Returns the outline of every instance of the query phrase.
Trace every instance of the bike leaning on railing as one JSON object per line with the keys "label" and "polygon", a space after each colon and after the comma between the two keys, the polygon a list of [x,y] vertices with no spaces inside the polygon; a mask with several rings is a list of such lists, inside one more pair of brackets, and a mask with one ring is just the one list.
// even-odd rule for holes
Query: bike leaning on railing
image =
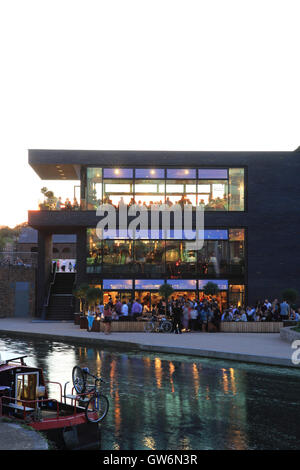
{"label": "bike leaning on railing", "polygon": [[[80,368],[79,366],[75,366],[72,371],[72,377],[73,385],[77,393],[81,396],[87,398],[85,407],[85,411],[86,417],[89,422],[101,422],[105,417],[109,409],[109,402],[107,397],[100,392],[100,382],[105,383],[103,379],[92,374],[90,372],[88,368]],[[94,384],[89,386],[88,381],[88,377],[92,377],[94,380]]]}
{"label": "bike leaning on railing", "polygon": [[145,322],[144,329],[145,332],[157,332],[170,333],[172,330],[172,324],[169,320],[165,319],[157,321],[158,320],[152,320]]}

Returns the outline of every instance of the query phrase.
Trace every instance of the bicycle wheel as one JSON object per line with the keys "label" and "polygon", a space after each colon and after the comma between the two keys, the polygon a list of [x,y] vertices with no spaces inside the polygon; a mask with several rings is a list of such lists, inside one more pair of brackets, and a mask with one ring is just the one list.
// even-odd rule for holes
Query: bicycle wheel
{"label": "bicycle wheel", "polygon": [[147,332],[152,332],[153,330],[153,326],[151,322],[146,322],[144,325],[144,331]]}
{"label": "bicycle wheel", "polygon": [[107,414],[109,407],[109,402],[106,396],[101,394],[97,394],[93,396],[92,396],[88,402],[87,403],[85,410],[86,416],[88,421],[91,422],[99,422],[103,420]]}
{"label": "bicycle wheel", "polygon": [[77,393],[81,394],[85,392],[86,386],[86,381],[84,373],[80,367],[79,366],[75,366],[72,371],[72,377],[73,385]]}
{"label": "bicycle wheel", "polygon": [[168,333],[172,331],[172,323],[168,321],[165,321],[162,326],[162,328],[163,332]]}

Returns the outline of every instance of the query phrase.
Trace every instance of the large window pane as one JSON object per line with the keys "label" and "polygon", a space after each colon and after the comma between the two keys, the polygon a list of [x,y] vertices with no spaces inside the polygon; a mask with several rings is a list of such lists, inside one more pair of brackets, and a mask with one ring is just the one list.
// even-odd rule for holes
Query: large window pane
{"label": "large window pane", "polygon": [[158,182],[152,181],[150,182],[136,182],[135,185],[135,193],[138,194],[138,193],[145,194],[150,194],[154,193],[155,194],[157,193],[164,194],[165,187],[164,182]]}
{"label": "large window pane", "polygon": [[133,169],[123,168],[106,168],[102,171],[104,171],[104,178],[133,178]]}
{"label": "large window pane", "polygon": [[134,260],[137,272],[147,275],[151,275],[160,274],[164,273],[165,251],[165,242],[158,240],[136,240],[134,246]]}
{"label": "large window pane", "polygon": [[228,170],[226,169],[199,169],[198,172],[198,178],[201,179],[227,179],[228,177]]}
{"label": "large window pane", "polygon": [[137,180],[135,184],[135,200],[137,204],[145,205],[148,207],[153,204],[163,204],[165,201],[165,184],[164,180],[154,180],[150,181],[144,180]]}
{"label": "large window pane", "polygon": [[217,277],[228,272],[229,268],[228,240],[205,240],[203,248],[197,252],[198,254],[198,270],[201,275],[214,275]]}
{"label": "large window pane", "polygon": [[229,303],[230,305],[243,306],[245,305],[245,285],[230,285],[229,288]]}
{"label": "large window pane", "polygon": [[197,259],[197,251],[189,249],[189,243],[182,241],[166,241],[166,272],[170,277],[196,273]]}
{"label": "large window pane", "polygon": [[112,204],[117,207],[122,203],[129,204],[133,199],[133,184],[132,180],[121,180],[117,183],[116,181],[112,180],[104,180],[103,189],[103,202],[106,203]]}
{"label": "large window pane", "polygon": [[167,178],[181,178],[185,179],[190,178],[195,179],[196,177],[196,170],[194,169],[181,169],[175,168],[173,169],[167,169]]}
{"label": "large window pane", "polygon": [[100,273],[102,268],[102,241],[97,237],[95,229],[87,229],[87,254],[86,269],[88,273]]}
{"label": "large window pane", "polygon": [[198,184],[198,198],[199,204],[204,204],[205,210],[215,211],[219,210],[224,211],[228,210],[228,185],[227,181],[223,180],[214,180],[210,181],[206,181],[202,185],[202,183]]}
{"label": "large window pane", "polygon": [[207,251],[207,273],[208,275],[212,274],[218,277],[222,274],[228,272],[228,243],[225,241],[206,241],[205,243]]}
{"label": "large window pane", "polygon": [[136,169],[135,172],[135,178],[147,178],[151,179],[160,178],[164,178],[165,172],[165,170],[163,169],[157,169],[153,168],[155,169]]}
{"label": "large window pane", "polygon": [[130,240],[103,240],[103,273],[111,273],[124,274],[128,273],[133,272],[133,242]]}
{"label": "large window pane", "polygon": [[245,254],[244,229],[229,229],[230,265],[230,270],[231,274],[240,275],[244,275],[245,265]]}
{"label": "large window pane", "polygon": [[87,171],[87,209],[90,210],[96,209],[102,201],[102,168],[88,168]]}
{"label": "large window pane", "polygon": [[234,168],[230,168],[229,171],[229,211],[244,211],[244,169]]}
{"label": "large window pane", "polygon": [[175,180],[168,180],[166,183],[166,203],[170,206],[174,204],[184,205],[189,204],[194,206],[192,207],[196,207],[197,200],[196,193],[196,186],[195,182],[188,180],[184,181],[180,180],[179,181]]}

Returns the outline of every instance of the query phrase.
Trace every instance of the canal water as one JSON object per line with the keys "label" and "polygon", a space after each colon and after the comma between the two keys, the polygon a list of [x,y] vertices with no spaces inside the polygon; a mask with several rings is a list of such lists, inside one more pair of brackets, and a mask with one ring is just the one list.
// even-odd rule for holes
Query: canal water
{"label": "canal water", "polygon": [[[28,354],[27,363],[43,368],[48,381],[70,382],[73,365],[88,366],[93,373],[98,374],[106,381],[102,391],[110,400],[110,410],[102,426],[102,449],[158,450],[247,449],[299,449],[300,435],[300,370],[242,364],[242,363],[156,353],[129,352],[93,347],[83,347],[44,340],[25,340],[0,336],[0,349],[2,356],[13,354]],[[58,389],[52,386],[51,392],[58,397]]]}

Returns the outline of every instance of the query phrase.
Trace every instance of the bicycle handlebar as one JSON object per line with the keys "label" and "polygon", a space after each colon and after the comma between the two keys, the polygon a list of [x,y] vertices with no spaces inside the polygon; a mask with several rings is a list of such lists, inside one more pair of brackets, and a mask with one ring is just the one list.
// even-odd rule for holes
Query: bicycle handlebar
{"label": "bicycle handlebar", "polygon": [[105,382],[101,377],[98,377],[92,374],[87,367],[86,368],[82,368],[83,371],[88,375],[92,377],[96,380],[98,381]]}

